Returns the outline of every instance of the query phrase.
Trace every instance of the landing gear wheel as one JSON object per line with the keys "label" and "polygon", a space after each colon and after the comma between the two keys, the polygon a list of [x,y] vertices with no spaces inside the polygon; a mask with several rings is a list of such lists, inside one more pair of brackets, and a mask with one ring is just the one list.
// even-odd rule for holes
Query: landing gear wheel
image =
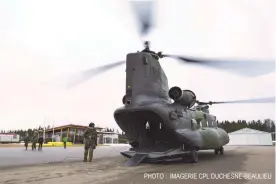
{"label": "landing gear wheel", "polygon": [[198,161],[198,151],[196,149],[192,149],[191,151],[190,149],[190,153],[191,163],[197,163]]}
{"label": "landing gear wheel", "polygon": [[219,152],[222,156],[224,153],[224,148],[222,147],[219,148]]}
{"label": "landing gear wheel", "polygon": [[217,156],[217,153],[218,155],[219,149],[215,149],[214,152]]}

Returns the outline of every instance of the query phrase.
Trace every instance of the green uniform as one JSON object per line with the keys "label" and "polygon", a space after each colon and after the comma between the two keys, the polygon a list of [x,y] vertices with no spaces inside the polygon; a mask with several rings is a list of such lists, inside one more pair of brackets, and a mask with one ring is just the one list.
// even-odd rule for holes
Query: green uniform
{"label": "green uniform", "polygon": [[63,137],[62,142],[63,140],[64,148],[65,149],[66,148],[67,138],[68,137]]}
{"label": "green uniform", "polygon": [[36,136],[38,135],[35,135],[33,136],[31,142],[32,140],[32,150],[36,149],[36,145],[38,137]]}
{"label": "green uniform", "polygon": [[24,145],[27,151],[28,145],[28,144],[30,140],[29,136],[25,136],[24,141]]}
{"label": "green uniform", "polygon": [[84,155],[84,161],[87,161],[88,152],[89,154],[89,156],[88,161],[91,162],[93,158],[93,151],[96,147],[97,143],[97,133],[95,128],[89,127],[85,130],[85,131],[83,135],[84,137],[84,150],[85,148]]}

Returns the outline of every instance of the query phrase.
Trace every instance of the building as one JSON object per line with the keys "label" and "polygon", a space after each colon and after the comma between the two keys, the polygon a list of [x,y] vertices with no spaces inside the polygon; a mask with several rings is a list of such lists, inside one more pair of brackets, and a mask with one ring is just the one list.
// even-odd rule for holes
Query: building
{"label": "building", "polygon": [[18,134],[12,133],[0,133],[0,143],[19,143],[20,141],[20,136]]}
{"label": "building", "polygon": [[232,132],[228,134],[230,139],[228,145],[252,145],[264,146],[273,145],[271,133],[257,130],[248,128],[244,128],[237,131]]}
{"label": "building", "polygon": [[274,140],[275,142],[275,134],[276,132],[272,132],[271,134],[273,142]]}
{"label": "building", "polygon": [[118,134],[113,132],[102,132],[103,139],[102,140],[102,144],[116,144],[120,143],[118,141]]}
{"label": "building", "polygon": [[276,132],[273,132],[271,133],[273,145],[275,145],[276,141],[275,140],[275,134]]}
{"label": "building", "polygon": [[[62,126],[56,127],[50,129],[46,129],[45,132],[45,142],[62,142],[62,137],[66,136],[69,142],[76,143],[83,143],[83,134],[84,132],[87,128],[87,126],[70,124]],[[98,141],[97,139],[98,144],[109,144],[118,143],[118,134],[117,134],[113,132],[103,132],[104,128],[96,127],[95,127],[98,133]],[[44,131],[40,129],[39,134],[42,135]]]}

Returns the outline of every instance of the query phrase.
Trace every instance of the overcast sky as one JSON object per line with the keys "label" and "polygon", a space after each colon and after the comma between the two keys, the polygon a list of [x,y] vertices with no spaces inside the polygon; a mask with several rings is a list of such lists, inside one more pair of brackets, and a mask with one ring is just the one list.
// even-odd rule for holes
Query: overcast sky
{"label": "overcast sky", "polygon": [[[44,124],[45,117],[47,117],[46,124],[52,125],[54,120],[55,126],[69,123],[87,125],[92,120],[97,126],[117,128],[113,115],[114,110],[122,105],[121,101],[125,91],[125,65],[96,77],[70,90],[47,85],[41,85],[41,82],[50,81],[59,76],[65,76],[101,65],[125,59],[127,53],[141,50],[143,46],[137,32],[136,23],[128,2],[123,0],[55,1],[51,0],[45,1],[14,1],[2,0],[0,6],[0,129],[34,128]],[[273,0],[227,0],[195,0],[191,1],[177,0],[158,0],[158,5],[156,9],[157,19],[155,28],[147,38],[152,42],[152,47],[167,53],[188,55],[198,57],[232,57],[258,59],[264,61],[273,59]],[[275,73],[253,78],[248,78],[225,72],[185,65],[181,65],[176,61],[169,59],[163,59],[161,63],[167,75],[170,87],[177,85],[184,89],[189,89],[195,92],[199,100],[206,101],[235,100],[259,97],[274,96]],[[220,120],[232,120],[243,119],[248,120],[269,118],[274,119],[275,104],[253,104],[234,105],[213,105],[210,110]]]}

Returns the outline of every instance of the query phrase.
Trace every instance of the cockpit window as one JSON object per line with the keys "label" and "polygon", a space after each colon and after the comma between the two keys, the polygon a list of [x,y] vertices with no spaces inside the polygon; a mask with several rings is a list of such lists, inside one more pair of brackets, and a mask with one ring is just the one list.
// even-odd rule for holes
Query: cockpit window
{"label": "cockpit window", "polygon": [[212,127],[213,126],[213,122],[208,120],[208,127]]}
{"label": "cockpit window", "polygon": [[206,113],[209,113],[209,106],[207,105],[203,107],[202,108],[201,110]]}

